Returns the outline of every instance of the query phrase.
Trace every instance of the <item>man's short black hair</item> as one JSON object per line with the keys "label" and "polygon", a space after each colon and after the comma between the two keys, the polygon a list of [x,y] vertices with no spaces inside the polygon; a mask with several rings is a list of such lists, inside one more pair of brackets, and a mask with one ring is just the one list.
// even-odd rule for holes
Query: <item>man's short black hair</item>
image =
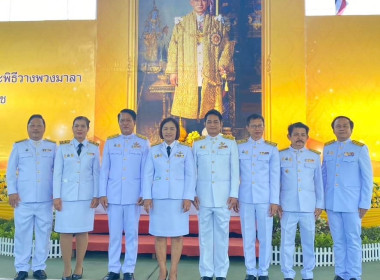
{"label": "man's short black hair", "polygon": [[209,115],[216,115],[219,119],[221,123],[222,121],[222,114],[218,111],[214,109],[209,110],[207,113],[206,113],[204,118],[204,122],[206,122]]}
{"label": "man's short black hair", "polygon": [[251,115],[247,117],[246,122],[246,123],[248,127],[252,119],[253,120],[258,119],[262,120],[263,124],[265,124],[264,118],[261,115],[257,114],[251,114]]}
{"label": "man's short black hair", "polygon": [[28,126],[32,120],[35,119],[41,119],[43,123],[44,127],[46,127],[45,121],[43,117],[41,116],[43,115],[38,114],[35,114],[31,115],[27,123]]}
{"label": "man's short black hair", "polygon": [[309,127],[301,122],[298,122],[294,123],[288,126],[288,135],[291,136],[294,129],[297,128],[304,128],[306,130],[306,134],[308,135],[309,129]]}
{"label": "man's short black hair", "polygon": [[118,117],[118,121],[120,120],[120,116],[122,113],[126,113],[130,115],[133,119],[135,122],[136,120],[136,112],[131,109],[123,109],[119,112]]}
{"label": "man's short black hair", "polygon": [[335,117],[331,124],[332,129],[334,129],[334,124],[336,120],[340,118],[347,119],[349,122],[351,130],[353,130],[354,126],[354,122],[349,118],[346,116],[339,116]]}

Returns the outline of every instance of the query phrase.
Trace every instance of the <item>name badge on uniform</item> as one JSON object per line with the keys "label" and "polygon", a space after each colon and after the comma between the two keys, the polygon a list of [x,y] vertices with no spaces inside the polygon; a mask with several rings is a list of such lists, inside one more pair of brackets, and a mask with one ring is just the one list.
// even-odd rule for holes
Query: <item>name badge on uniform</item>
{"label": "name badge on uniform", "polygon": [[95,153],[87,152],[87,155],[91,156],[95,156]]}
{"label": "name badge on uniform", "polygon": [[228,147],[224,142],[220,142],[219,145],[218,149],[227,149]]}
{"label": "name badge on uniform", "polygon": [[121,147],[121,144],[116,144],[115,142],[114,147]]}
{"label": "name badge on uniform", "polygon": [[66,154],[65,153],[64,158],[67,158],[74,157],[74,154]]}
{"label": "name badge on uniform", "polygon": [[268,155],[270,153],[267,151],[265,152],[260,152],[260,155]]}
{"label": "name badge on uniform", "polygon": [[332,151],[327,151],[327,155],[331,155],[331,156],[335,153]]}
{"label": "name badge on uniform", "polygon": [[247,150],[242,150],[242,154],[248,155],[249,151]]}
{"label": "name badge on uniform", "polygon": [[206,149],[206,145],[202,145],[201,144],[200,149]]}
{"label": "name badge on uniform", "polygon": [[140,149],[141,147],[140,143],[136,142],[135,142],[132,147],[134,149]]}
{"label": "name badge on uniform", "polygon": [[305,159],[305,162],[309,163],[313,163],[316,161],[313,159]]}
{"label": "name badge on uniform", "polygon": [[183,155],[182,151],[180,151],[176,153],[175,156],[175,157],[184,158],[184,153]]}
{"label": "name badge on uniform", "polygon": [[354,152],[346,152],[345,151],[344,156],[350,157],[354,156]]}
{"label": "name badge on uniform", "polygon": [[163,156],[162,153],[160,154],[156,154],[155,153],[154,158],[158,158]]}
{"label": "name badge on uniform", "polygon": [[51,149],[42,149],[42,152],[51,152],[53,150]]}

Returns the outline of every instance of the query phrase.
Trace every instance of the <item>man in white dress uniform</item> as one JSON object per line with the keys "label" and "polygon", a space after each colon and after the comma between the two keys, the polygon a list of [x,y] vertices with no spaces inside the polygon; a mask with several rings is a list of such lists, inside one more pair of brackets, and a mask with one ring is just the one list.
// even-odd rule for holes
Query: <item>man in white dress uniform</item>
{"label": "man in white dress uniform", "polygon": [[[273,215],[277,213],[279,205],[280,174],[279,155],[277,144],[263,139],[264,127],[264,120],[262,116],[257,114],[252,114],[247,119],[247,123],[246,127],[250,135],[250,138],[238,141],[240,172],[239,203],[246,270],[246,276],[245,280],[268,280],[268,270],[270,265],[272,250],[272,241]],[[256,231],[260,245],[260,249],[258,270],[256,267]]]}
{"label": "man in white dress uniform", "polygon": [[200,137],[194,142],[193,149],[197,173],[196,196],[194,200],[194,205],[199,211],[199,227],[200,259],[199,268],[202,280],[212,280],[214,275],[219,280],[225,280],[229,266],[228,250],[229,244],[229,233],[230,209],[237,211],[237,201],[239,185],[239,164],[237,144],[232,136],[224,135],[220,134],[222,126],[222,115],[216,110],[209,110],[205,116],[205,125],[208,135]]}
{"label": "man in white dress uniform", "polygon": [[35,247],[32,262],[33,277],[37,279],[47,279],[45,271],[46,265],[46,261],[49,251],[49,246],[53,217],[52,200],[54,159],[56,151],[56,143],[50,140],[42,139],[45,131],[45,121],[41,115],[32,115],[28,121],[27,128],[29,139],[22,140],[15,143],[8,162],[7,177],[7,182],[10,205],[15,208],[14,223],[15,221],[15,268],[17,272],[14,280],[22,280],[28,277],[28,272],[30,268],[29,262],[32,252],[33,232],[35,237]]}
{"label": "man in white dress uniform", "polygon": [[325,201],[329,222],[330,229],[334,243],[335,269],[335,280],[361,280],[362,267],[361,221],[364,216],[371,205],[371,201],[373,186],[373,175],[370,157],[367,146],[360,142],[350,139],[354,125],[353,121],[345,116],[338,116],[333,121],[331,125],[334,133],[337,137],[337,141],[333,140],[325,144],[323,155],[322,173],[325,193]]}
{"label": "man in white dress uniform", "polygon": [[303,280],[313,280],[313,270],[315,266],[314,241],[315,237],[315,222],[324,207],[324,195],[321,168],[320,152],[304,148],[308,138],[309,127],[302,123],[298,122],[288,126],[288,139],[292,142],[290,147],[280,151],[281,179],[280,202],[282,211],[280,212],[281,222],[281,269],[284,275],[285,280],[294,280],[296,273],[293,269],[295,242],[295,237],[298,223],[300,229],[303,259],[303,268],[301,272]]}
{"label": "man in white dress uniform", "polygon": [[[118,115],[119,126],[122,134],[111,136],[106,141],[103,153],[102,165],[100,175],[99,190],[100,202],[104,208],[108,213],[110,239],[108,257],[109,261],[108,268],[108,274],[102,279],[107,280],[116,280],[120,278],[120,270],[123,274],[123,280],[134,280],[134,271],[136,263],[138,246],[138,228],[140,213],[140,206],[143,202],[142,197],[142,179],[143,170],[149,147],[149,141],[143,136],[133,133],[136,120],[136,114],[133,110],[127,109],[123,109]],[[123,265],[121,265],[120,260],[122,241],[122,236],[123,230],[125,233],[125,256]]]}

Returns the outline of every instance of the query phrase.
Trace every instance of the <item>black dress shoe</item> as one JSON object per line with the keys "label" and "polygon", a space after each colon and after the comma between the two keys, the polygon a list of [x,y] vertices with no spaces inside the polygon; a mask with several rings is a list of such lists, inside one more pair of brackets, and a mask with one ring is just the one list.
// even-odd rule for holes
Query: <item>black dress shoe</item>
{"label": "black dress shoe", "polygon": [[358,280],[355,278],[350,278],[350,280]]}
{"label": "black dress shoe", "polygon": [[123,280],[135,280],[134,275],[133,273],[124,273],[123,276]]}
{"label": "black dress shoe", "polygon": [[260,276],[259,275],[258,280],[269,280],[269,277],[267,276]]}
{"label": "black dress shoe", "polygon": [[83,269],[82,267],[82,272],[79,276],[79,274],[74,274],[76,273],[72,274],[71,279],[73,280],[77,280],[82,279],[83,273]]}
{"label": "black dress shoe", "polygon": [[294,280],[291,278],[284,278],[284,280]]}
{"label": "black dress shoe", "polygon": [[20,271],[18,272],[17,272],[14,278],[14,280],[26,280],[24,279],[28,278],[28,272],[26,271]]}
{"label": "black dress shoe", "polygon": [[62,280],[70,280],[73,278],[71,276],[65,277],[63,275]]}
{"label": "black dress shoe", "polygon": [[216,277],[216,280],[226,280],[226,278],[224,277]]}
{"label": "black dress shoe", "polygon": [[256,280],[256,277],[253,275],[251,275],[247,274],[245,278],[245,280]]}
{"label": "black dress shoe", "polygon": [[33,277],[36,279],[41,279],[39,280],[46,279],[47,279],[47,276],[45,271],[43,270],[37,270],[33,272]]}
{"label": "black dress shoe", "polygon": [[210,277],[204,276],[199,279],[203,280],[213,280],[213,277]]}
{"label": "black dress shoe", "polygon": [[335,275],[334,280],[343,280],[345,279],[340,277],[340,276],[336,276]]}
{"label": "black dress shoe", "polygon": [[307,279],[301,279],[304,280],[314,280],[309,278]]}
{"label": "black dress shoe", "polygon": [[120,274],[118,273],[110,272],[102,279],[105,280],[119,280],[120,278]]}

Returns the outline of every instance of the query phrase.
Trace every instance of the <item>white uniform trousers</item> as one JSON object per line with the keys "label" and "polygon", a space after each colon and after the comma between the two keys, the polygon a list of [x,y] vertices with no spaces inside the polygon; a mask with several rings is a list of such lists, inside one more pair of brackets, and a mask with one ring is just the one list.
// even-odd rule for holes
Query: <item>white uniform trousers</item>
{"label": "white uniform trousers", "polygon": [[295,245],[295,239],[297,227],[297,223],[299,223],[303,258],[303,268],[301,271],[302,279],[313,279],[313,270],[315,266],[314,240],[315,238],[315,217],[313,212],[288,212],[284,211],[281,220],[281,247],[280,252],[281,270],[284,275],[284,278],[290,278],[294,280],[296,273],[293,269]]}
{"label": "white uniform trousers", "polygon": [[[134,273],[137,258],[138,244],[138,229],[140,213],[140,206],[134,204],[124,205],[108,204],[108,215],[110,239],[108,257],[109,261],[108,268],[108,272],[121,273]],[[125,256],[123,265],[121,266],[120,258],[122,247],[123,229],[125,234]]]}
{"label": "white uniform trousers", "polygon": [[[46,270],[46,261],[49,253],[50,243],[50,237],[52,229],[53,215],[53,205],[51,200],[47,202],[25,203],[20,202],[17,208],[16,206],[14,213],[15,215],[14,219],[15,227],[15,248],[14,246],[15,260],[14,264],[16,272],[23,271],[29,271],[30,267],[29,262],[32,256],[32,270]],[[33,237],[33,230],[35,234],[35,247],[32,255]]]}
{"label": "white uniform trousers", "polygon": [[[268,270],[271,262],[272,246],[273,217],[269,217],[269,209],[270,205],[266,203],[261,204],[245,203],[240,202],[240,213],[244,250],[246,272],[248,275],[261,276],[268,276]],[[256,266],[256,231],[258,232],[257,236],[259,241],[259,266],[257,270]]]}
{"label": "white uniform trousers", "polygon": [[327,210],[330,228],[334,244],[333,244],[335,263],[335,274],[344,279],[356,278],[357,280],[361,280],[362,268],[362,254],[361,231],[361,220],[358,212],[336,212]]}
{"label": "white uniform trousers", "polygon": [[199,212],[199,231],[200,257],[199,268],[201,276],[213,277],[214,275],[217,277],[226,277],[228,271],[229,265],[228,249],[229,245],[229,231],[230,211],[227,207],[200,207]]}

